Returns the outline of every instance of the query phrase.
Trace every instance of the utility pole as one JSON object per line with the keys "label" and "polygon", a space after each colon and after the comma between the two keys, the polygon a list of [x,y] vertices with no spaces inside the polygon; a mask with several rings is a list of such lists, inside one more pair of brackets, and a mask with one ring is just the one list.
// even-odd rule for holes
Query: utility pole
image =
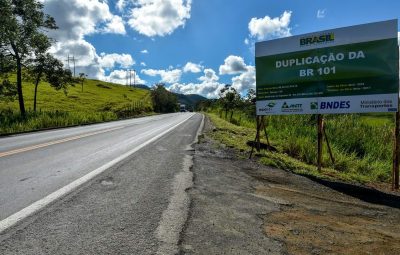
{"label": "utility pole", "polygon": [[132,76],[131,78],[132,74],[131,71],[133,70],[128,69],[129,73],[129,86],[130,88],[132,84],[131,80]]}
{"label": "utility pole", "polygon": [[70,65],[70,59],[73,64],[73,75],[75,78],[75,62],[76,60],[73,55],[71,58],[68,53],[67,57],[68,69],[71,70]]}
{"label": "utility pole", "polygon": [[130,69],[126,70],[126,86],[128,86],[128,70]]}
{"label": "utility pole", "polygon": [[133,72],[134,70],[134,88],[136,85],[135,78],[136,74],[136,70],[134,68]]}

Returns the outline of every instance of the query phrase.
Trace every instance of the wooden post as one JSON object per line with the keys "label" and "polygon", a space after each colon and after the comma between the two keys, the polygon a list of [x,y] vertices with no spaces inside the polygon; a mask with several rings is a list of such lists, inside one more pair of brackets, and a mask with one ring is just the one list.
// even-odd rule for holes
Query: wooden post
{"label": "wooden post", "polygon": [[318,141],[317,156],[317,163],[318,171],[321,172],[322,162],[322,150],[323,142],[322,144],[323,136],[323,118],[321,114],[317,114],[317,133],[318,131],[317,137]]}
{"label": "wooden post", "polygon": [[260,134],[261,124],[262,126],[261,121],[261,117],[259,116],[257,116],[257,127],[256,138],[256,142],[257,148],[256,146],[258,153],[260,150]]}
{"label": "wooden post", "polygon": [[251,152],[249,156],[249,159],[251,159],[254,149],[254,147],[256,147],[258,152],[259,150],[260,152],[260,125],[261,121],[260,120],[260,116],[256,116],[256,135],[253,146],[252,147]]}
{"label": "wooden post", "polygon": [[393,169],[392,180],[392,188],[398,191],[399,187],[399,165],[400,141],[399,137],[400,119],[400,114],[398,110],[395,115],[395,121],[394,144],[395,142],[394,149]]}
{"label": "wooden post", "polygon": [[335,162],[331,148],[326,132],[325,125],[323,125],[323,132],[327,146],[330,157],[331,160],[333,165],[335,164]]}

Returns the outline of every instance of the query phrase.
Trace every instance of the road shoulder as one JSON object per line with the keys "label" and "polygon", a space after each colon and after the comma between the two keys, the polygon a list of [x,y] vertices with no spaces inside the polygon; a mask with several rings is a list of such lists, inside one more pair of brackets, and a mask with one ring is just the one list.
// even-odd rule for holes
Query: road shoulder
{"label": "road shoulder", "polygon": [[190,216],[181,237],[181,254],[350,254],[400,254],[400,209],[369,203],[341,193],[303,177],[281,170],[260,165],[256,161],[238,158],[236,152],[212,140],[206,132],[212,128],[207,121],[205,134],[196,147],[193,170],[194,176],[194,186],[189,192],[192,201]]}

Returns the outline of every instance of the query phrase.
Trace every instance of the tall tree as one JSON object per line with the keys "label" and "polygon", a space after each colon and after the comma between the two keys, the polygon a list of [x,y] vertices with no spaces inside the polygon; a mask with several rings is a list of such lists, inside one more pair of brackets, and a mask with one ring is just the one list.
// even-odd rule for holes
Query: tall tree
{"label": "tall tree", "polygon": [[84,73],[79,73],[79,77],[78,79],[81,83],[81,90],[83,93],[83,88],[84,82],[88,75],[87,75]]}
{"label": "tall tree", "polygon": [[43,13],[43,3],[36,0],[0,0],[0,55],[7,57],[12,57],[15,62],[15,65],[17,73],[17,80],[16,84],[21,115],[25,116],[25,109],[22,88],[22,68],[31,57],[39,53],[44,53],[51,45],[51,40],[45,33],[46,29],[56,29],[57,27],[54,18]]}
{"label": "tall tree", "polygon": [[69,85],[74,85],[74,83],[78,81],[72,77],[71,71],[64,69],[62,62],[55,58],[49,53],[37,55],[36,59],[30,62],[27,68],[27,77],[26,77],[29,81],[33,82],[35,87],[34,92],[34,106],[33,104],[34,111],[36,111],[37,105],[37,97],[38,87],[41,81],[43,80],[49,83],[49,85],[57,90],[63,89],[66,94]]}

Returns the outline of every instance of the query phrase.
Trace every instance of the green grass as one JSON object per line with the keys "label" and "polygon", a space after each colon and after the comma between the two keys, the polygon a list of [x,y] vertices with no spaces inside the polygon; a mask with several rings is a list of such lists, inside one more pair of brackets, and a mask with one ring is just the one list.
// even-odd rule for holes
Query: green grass
{"label": "green grass", "polygon": [[[316,165],[316,126],[315,116],[309,115],[285,116],[270,116],[266,117],[268,124],[267,129],[271,144],[278,149],[277,153],[262,150],[258,155],[261,163],[272,166],[292,171],[297,173],[360,183],[379,182],[390,182],[391,178],[393,135],[393,116],[389,114],[380,115],[374,114],[368,114],[360,115],[325,115],[325,124],[328,137],[331,144],[335,160],[335,165],[330,160],[326,144],[323,149],[323,169],[321,173],[317,172]],[[230,147],[233,147],[243,152],[250,151],[250,147],[246,145],[246,141],[253,141],[255,136],[255,121],[241,112],[236,112],[231,122],[223,119],[217,108],[208,114],[218,131],[211,133],[214,138]]]}
{"label": "green grass", "polygon": [[37,112],[33,113],[33,108],[34,86],[29,83],[23,82],[23,92],[25,104],[28,113],[26,118],[24,119],[19,116],[19,111],[18,100],[7,102],[0,102],[0,134],[3,134],[34,130],[52,127],[58,127],[100,122],[132,117],[152,114],[152,105],[149,91],[143,89],[131,88],[119,85],[96,80],[85,80],[82,93],[81,84],[76,84],[75,87],[69,87],[66,95],[63,90],[57,91],[44,82],[39,85],[37,97]]}

